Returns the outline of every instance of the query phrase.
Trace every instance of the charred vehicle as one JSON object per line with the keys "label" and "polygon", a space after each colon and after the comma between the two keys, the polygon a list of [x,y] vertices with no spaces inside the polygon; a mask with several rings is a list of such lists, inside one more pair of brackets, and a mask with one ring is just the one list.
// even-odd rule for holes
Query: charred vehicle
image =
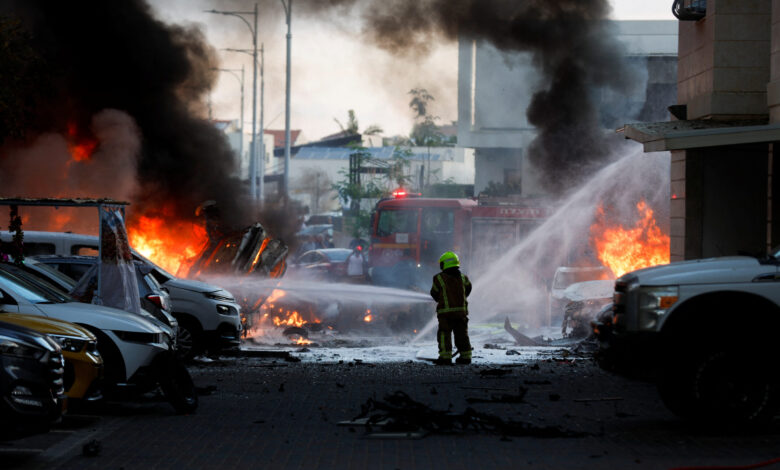
{"label": "charred vehicle", "polygon": [[733,425],[752,426],[766,423],[777,413],[780,388],[780,375],[777,370],[775,344],[777,331],[780,326],[779,251],[765,258],[727,257],[681,262],[639,270],[620,277],[615,284],[613,312],[592,324],[600,342],[599,358],[603,367],[625,373],[653,378],[657,382],[660,395],[667,408],[681,417],[714,425]]}

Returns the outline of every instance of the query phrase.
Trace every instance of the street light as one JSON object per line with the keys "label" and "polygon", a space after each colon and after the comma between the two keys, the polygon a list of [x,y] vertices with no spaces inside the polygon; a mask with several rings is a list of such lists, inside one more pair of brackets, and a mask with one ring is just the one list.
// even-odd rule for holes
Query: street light
{"label": "street light", "polygon": [[[252,197],[262,201],[264,198],[264,189],[265,163],[265,147],[263,138],[265,134],[264,121],[264,46],[261,42],[260,52],[261,58],[259,63],[260,69],[260,118],[258,131],[261,136],[260,143],[260,155],[258,171],[260,175],[257,186],[257,194],[252,193]],[[238,52],[253,55],[254,50],[226,48],[221,50],[233,52]]]}
{"label": "street light", "polygon": [[[242,159],[243,155],[244,125],[244,67],[243,64],[241,69],[234,69],[216,68],[212,70],[229,73],[239,81],[240,85],[240,129],[239,150],[239,155]],[[240,71],[241,73],[240,77],[236,74]]]}
{"label": "street light", "polygon": [[[252,34],[253,40],[253,83],[252,140],[250,152],[250,192],[253,198],[257,199],[257,141],[257,118],[257,55],[257,28],[258,12],[257,3],[255,3],[254,10],[250,12],[244,11],[228,11],[206,10],[207,13],[219,14],[238,17],[246,24]],[[254,26],[243,16],[252,15],[254,22]]]}
{"label": "street light", "polygon": [[286,37],[287,41],[286,85],[285,124],[285,153],[284,176],[283,180],[285,201],[287,201],[289,194],[289,176],[291,139],[290,134],[290,104],[291,82],[291,14],[292,0],[281,0],[286,15],[287,33]]}

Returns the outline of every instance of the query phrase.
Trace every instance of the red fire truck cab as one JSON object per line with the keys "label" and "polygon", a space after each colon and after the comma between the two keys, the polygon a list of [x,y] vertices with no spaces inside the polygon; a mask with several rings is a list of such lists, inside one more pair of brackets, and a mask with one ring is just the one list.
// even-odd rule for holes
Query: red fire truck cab
{"label": "red fire truck cab", "polygon": [[463,268],[472,274],[486,267],[488,262],[515,245],[547,217],[548,212],[539,199],[484,199],[480,200],[464,199],[426,198],[409,196],[404,193],[396,192],[396,197],[381,200],[376,205],[371,224],[371,239],[369,261],[373,282],[378,285],[425,288],[433,274],[438,271],[438,258],[446,251],[454,251],[459,255]]}

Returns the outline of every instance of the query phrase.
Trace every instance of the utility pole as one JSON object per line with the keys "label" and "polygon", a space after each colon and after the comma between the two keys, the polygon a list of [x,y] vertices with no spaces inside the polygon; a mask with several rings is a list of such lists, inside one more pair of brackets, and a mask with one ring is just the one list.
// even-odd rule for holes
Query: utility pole
{"label": "utility pole", "polygon": [[255,198],[260,201],[264,201],[264,179],[266,171],[265,166],[265,159],[266,151],[264,143],[264,45],[261,43],[260,52],[260,77],[261,81],[260,90],[260,121],[259,125],[260,141],[259,177],[258,184],[258,193]]}
{"label": "utility pole", "polygon": [[287,32],[286,38],[287,42],[286,84],[285,124],[285,155],[284,159],[283,194],[286,202],[289,198],[289,178],[290,156],[291,139],[290,124],[290,104],[291,82],[291,12],[292,0],[281,0],[282,4],[285,9],[286,16]]}

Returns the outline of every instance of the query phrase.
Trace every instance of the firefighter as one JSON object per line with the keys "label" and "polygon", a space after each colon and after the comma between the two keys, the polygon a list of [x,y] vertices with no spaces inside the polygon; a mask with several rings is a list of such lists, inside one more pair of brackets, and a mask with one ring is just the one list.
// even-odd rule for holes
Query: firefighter
{"label": "firefighter", "polygon": [[459,269],[459,258],[454,252],[448,251],[441,255],[439,262],[441,272],[434,276],[430,293],[432,297],[437,303],[437,312],[438,326],[437,337],[439,349],[439,356],[435,363],[439,365],[452,365],[452,335],[454,334],[455,345],[459,353],[455,363],[462,364],[471,364],[472,350],[467,332],[468,317],[467,302],[466,298],[470,294],[472,286],[467,276],[461,273]]}

